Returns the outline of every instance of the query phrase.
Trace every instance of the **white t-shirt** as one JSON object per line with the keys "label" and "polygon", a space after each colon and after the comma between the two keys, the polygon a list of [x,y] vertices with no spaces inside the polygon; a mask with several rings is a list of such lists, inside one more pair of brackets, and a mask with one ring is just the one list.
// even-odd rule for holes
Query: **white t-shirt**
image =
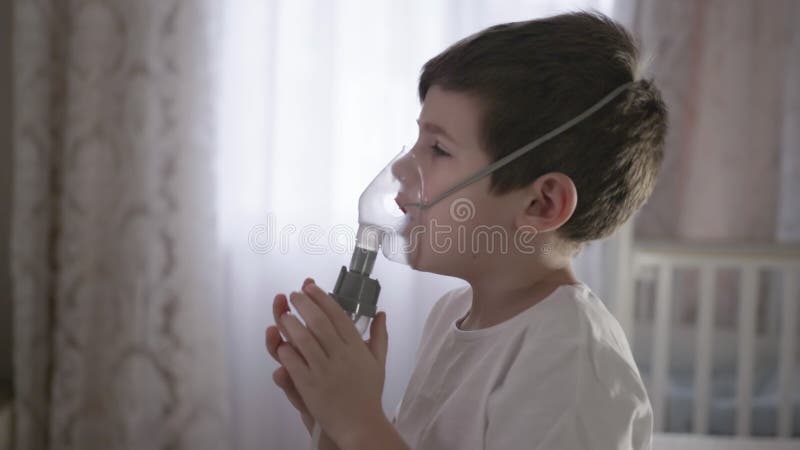
{"label": "white t-shirt", "polygon": [[545,299],[504,322],[484,329],[463,331],[455,323],[465,317],[471,307],[472,291],[469,286],[449,291],[434,306],[424,326],[416,364],[405,393],[396,411],[396,429],[413,450],[520,450],[524,449],[573,450],[650,449],[652,429],[652,409],[625,335],[617,321],[585,284],[560,286]]}

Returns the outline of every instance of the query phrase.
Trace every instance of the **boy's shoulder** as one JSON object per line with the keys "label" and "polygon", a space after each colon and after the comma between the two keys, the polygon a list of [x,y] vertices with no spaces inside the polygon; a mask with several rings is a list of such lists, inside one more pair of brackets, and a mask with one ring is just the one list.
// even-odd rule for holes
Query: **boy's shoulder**
{"label": "boy's shoulder", "polygon": [[[635,364],[629,344],[623,330],[614,316],[606,307],[604,302],[584,283],[561,285],[543,300],[509,319],[511,323],[504,327],[509,337],[525,335],[526,342],[522,346],[531,346],[539,351],[556,350],[542,342],[557,343],[563,348],[580,347],[585,351],[593,351],[593,358],[610,357],[635,369]],[[472,291],[469,285],[447,291],[433,306],[426,322],[425,329],[429,333],[453,331],[449,324],[465,315],[471,305]],[[456,331],[462,334],[466,332]]]}
{"label": "boy's shoulder", "polygon": [[569,342],[573,345],[581,347],[593,357],[610,356],[625,362],[627,366],[636,367],[628,341],[624,331],[617,320],[604,303],[585,283],[574,285],[562,285],[549,297],[534,308],[541,306],[530,323],[535,328],[534,339],[554,338]]}
{"label": "boy's shoulder", "polygon": [[[540,302],[520,312],[511,319],[523,327],[531,328],[544,333],[556,333],[572,337],[583,334],[591,338],[603,340],[608,339],[616,346],[624,337],[624,333],[616,320],[602,302],[585,283],[571,285],[567,284],[560,286]],[[430,311],[424,328],[430,328],[460,318],[471,307],[472,289],[467,285],[449,290],[436,301]]]}
{"label": "boy's shoulder", "polygon": [[[615,317],[606,307],[603,301],[584,283],[561,285],[540,302],[520,312],[510,320],[519,326],[507,327],[511,330],[527,329],[532,338],[562,338],[588,345],[605,344],[632,360],[628,343],[624,332]],[[424,326],[424,332],[445,327],[466,313],[471,306],[472,288],[467,285],[452,289],[443,294],[434,304],[429,313]]]}

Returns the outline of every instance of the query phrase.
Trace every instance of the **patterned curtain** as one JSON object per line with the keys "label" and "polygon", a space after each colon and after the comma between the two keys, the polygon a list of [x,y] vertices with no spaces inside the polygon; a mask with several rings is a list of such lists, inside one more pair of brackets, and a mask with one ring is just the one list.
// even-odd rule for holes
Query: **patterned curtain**
{"label": "patterned curtain", "polygon": [[14,15],[15,132],[12,243],[15,367],[15,449],[225,449],[229,438],[221,306],[213,178],[214,136],[213,116],[215,12],[210,2],[169,0],[16,0]]}

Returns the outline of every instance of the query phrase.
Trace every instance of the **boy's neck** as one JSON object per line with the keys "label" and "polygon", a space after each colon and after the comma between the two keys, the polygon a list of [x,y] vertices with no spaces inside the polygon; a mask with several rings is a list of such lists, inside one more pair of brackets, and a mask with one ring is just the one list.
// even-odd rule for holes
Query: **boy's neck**
{"label": "boy's neck", "polygon": [[539,267],[537,271],[527,267],[506,267],[501,270],[484,273],[479,276],[468,281],[472,288],[473,298],[470,310],[465,317],[458,322],[458,327],[463,330],[473,330],[485,328],[501,323],[545,299],[557,288],[562,285],[579,283],[572,270],[569,259],[563,265],[552,267]]}

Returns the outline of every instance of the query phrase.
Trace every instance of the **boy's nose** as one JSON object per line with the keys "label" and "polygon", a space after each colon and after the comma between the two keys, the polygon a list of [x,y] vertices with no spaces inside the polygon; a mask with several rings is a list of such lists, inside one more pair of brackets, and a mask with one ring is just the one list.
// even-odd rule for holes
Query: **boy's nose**
{"label": "boy's nose", "polygon": [[409,181],[413,180],[412,176],[419,171],[416,170],[417,165],[414,157],[410,149],[410,151],[397,160],[392,164],[391,171],[392,175],[404,185]]}

